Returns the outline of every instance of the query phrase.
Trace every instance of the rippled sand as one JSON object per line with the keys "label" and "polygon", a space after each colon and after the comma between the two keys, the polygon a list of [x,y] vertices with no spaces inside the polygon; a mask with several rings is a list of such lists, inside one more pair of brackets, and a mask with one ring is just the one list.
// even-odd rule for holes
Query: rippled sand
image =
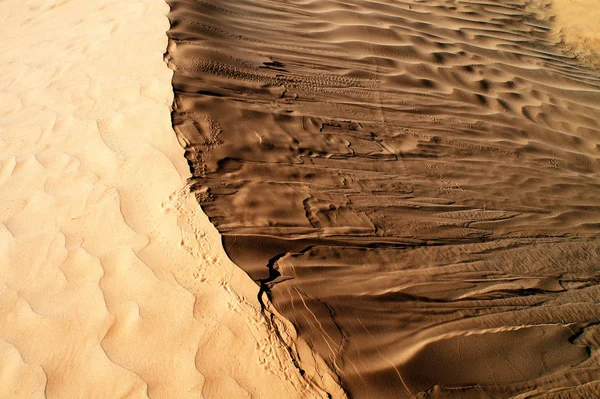
{"label": "rippled sand", "polygon": [[598,397],[600,393],[599,341],[600,181],[600,74],[590,61],[594,51],[582,54],[573,43],[592,49],[573,35],[575,18],[537,19],[557,13],[547,5],[524,1],[332,1],[208,1],[170,0],[170,39],[166,60],[174,71],[175,96],[173,123],[193,173],[193,188],[202,207],[222,235],[225,252],[261,286],[261,301],[266,295],[340,378],[352,398],[409,397]]}
{"label": "rippled sand", "polygon": [[[264,320],[257,297],[258,287],[225,257],[217,234],[186,187],[189,170],[171,125],[172,73],[162,59],[167,44],[168,6],[161,0],[101,0],[89,1],[7,0],[0,2],[0,288],[0,398],[272,398],[341,396],[327,370],[309,355],[298,362],[289,355],[300,356],[306,348],[300,342],[295,346],[282,344],[293,339],[293,331],[280,319]],[[274,334],[271,323],[278,323],[280,335]]]}

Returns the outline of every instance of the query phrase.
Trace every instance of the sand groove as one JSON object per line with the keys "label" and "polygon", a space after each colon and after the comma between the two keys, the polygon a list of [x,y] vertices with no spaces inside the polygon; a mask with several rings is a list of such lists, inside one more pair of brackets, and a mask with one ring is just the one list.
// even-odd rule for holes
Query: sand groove
{"label": "sand groove", "polygon": [[598,368],[600,180],[600,74],[560,47],[548,21],[535,20],[528,1],[326,1],[207,1],[171,0],[169,43],[166,60],[174,71],[174,128],[186,148],[196,197],[221,234],[227,254],[267,291],[278,311],[293,323],[301,335],[341,378],[352,397],[534,397],[545,394],[569,397],[595,397],[598,393]]}

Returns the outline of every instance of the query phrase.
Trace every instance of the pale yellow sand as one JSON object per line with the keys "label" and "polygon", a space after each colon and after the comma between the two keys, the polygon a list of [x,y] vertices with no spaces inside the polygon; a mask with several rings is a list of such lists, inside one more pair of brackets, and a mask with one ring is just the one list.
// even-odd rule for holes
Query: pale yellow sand
{"label": "pale yellow sand", "polygon": [[551,5],[551,13],[555,18],[552,26],[561,41],[574,53],[588,62],[596,66],[600,65],[600,2],[597,0],[552,0]]}
{"label": "pale yellow sand", "polygon": [[[224,258],[219,238],[184,187],[189,170],[171,127],[169,109],[172,99],[171,72],[162,60],[167,41],[168,7],[162,0],[126,1],[35,1],[7,0],[0,3],[0,165],[0,398],[60,397],[65,398],[184,397],[324,397],[319,384],[339,396],[330,378],[310,383],[295,369],[285,347],[276,340],[258,311],[256,285]],[[329,375],[304,363],[308,376]]]}
{"label": "pale yellow sand", "polygon": [[569,43],[574,43],[579,40],[584,42],[588,46],[598,51],[600,50],[600,3],[596,0],[552,0],[552,6],[556,14],[556,23],[558,30],[565,30],[566,40]]}

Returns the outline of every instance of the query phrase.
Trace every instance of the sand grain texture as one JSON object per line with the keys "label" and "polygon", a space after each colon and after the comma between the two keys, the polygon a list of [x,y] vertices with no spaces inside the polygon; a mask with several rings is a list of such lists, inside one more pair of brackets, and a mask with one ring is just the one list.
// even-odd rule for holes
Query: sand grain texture
{"label": "sand grain texture", "polygon": [[[134,1],[4,1],[0,3],[0,226],[0,398],[97,398],[148,397],[164,398],[327,397],[318,386],[330,386],[332,395],[339,395],[325,369],[315,371],[316,363],[303,362],[306,376],[302,377],[288,352],[259,311],[256,285],[224,256],[218,235],[190,195],[185,181],[190,172],[171,126],[169,107],[173,97],[170,81],[172,74],[164,62],[168,6],[162,0]],[[291,341],[294,332],[279,322]]]}
{"label": "sand grain texture", "polygon": [[[570,28],[577,19],[543,20],[531,11],[532,1],[454,1],[346,0],[268,1],[237,0],[211,1],[171,0],[168,63],[174,69],[175,111],[172,121],[191,165],[195,194],[221,235],[228,255],[253,278],[278,309],[341,377],[352,398],[465,397],[599,397],[599,265],[600,257],[600,73],[574,56]],[[536,5],[550,16],[558,12],[546,1]]]}
{"label": "sand grain texture", "polygon": [[575,55],[590,65],[596,68],[600,68],[600,8],[597,1],[593,0],[552,0],[550,10],[554,18],[553,30],[557,33],[560,39],[571,51]]}

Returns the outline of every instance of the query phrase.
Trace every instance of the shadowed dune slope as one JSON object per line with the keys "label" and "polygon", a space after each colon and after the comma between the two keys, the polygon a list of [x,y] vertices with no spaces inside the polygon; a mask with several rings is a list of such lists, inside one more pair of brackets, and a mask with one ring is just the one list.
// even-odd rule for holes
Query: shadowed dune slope
{"label": "shadowed dune slope", "polygon": [[222,235],[226,253],[269,294],[277,309],[295,325],[302,336],[341,377],[350,396],[357,398],[460,397],[599,397],[599,344],[600,158],[600,74],[561,50],[549,24],[535,19],[526,1],[364,1],[257,1],[245,0],[205,1],[171,0],[168,63],[175,70],[173,123],[191,168],[197,200]]}

